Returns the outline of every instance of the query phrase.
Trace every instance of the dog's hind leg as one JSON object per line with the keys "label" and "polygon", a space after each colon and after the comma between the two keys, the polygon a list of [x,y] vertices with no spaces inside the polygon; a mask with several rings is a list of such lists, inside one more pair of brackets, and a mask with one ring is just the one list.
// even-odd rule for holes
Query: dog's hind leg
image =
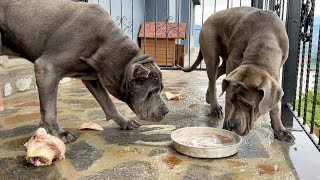
{"label": "dog's hind leg", "polygon": [[107,91],[100,82],[99,80],[90,80],[92,81],[86,80],[82,80],[85,85],[99,103],[105,113],[107,117],[107,118],[111,118],[119,125],[121,129],[127,129],[129,130],[138,128],[141,125],[136,121],[134,119],[128,120],[119,113],[111,99]]}
{"label": "dog's hind leg", "polygon": [[[219,66],[217,75],[216,80],[221,76],[226,73],[226,62],[227,61],[223,60],[221,65]],[[209,96],[209,88],[207,89],[206,98],[206,102],[209,103],[210,103]]]}
{"label": "dog's hind leg", "polygon": [[60,81],[62,72],[54,65],[57,56],[49,56],[43,57],[38,58],[35,62],[35,72],[36,82],[38,89],[40,104],[41,117],[40,126],[44,128],[51,134],[58,137],[66,143],[73,141],[78,137],[72,133],[68,131],[64,131],[60,126],[57,120],[57,93],[59,81]]}
{"label": "dog's hind leg", "polygon": [[[209,83],[207,92],[206,97],[207,102],[210,103],[211,107],[211,115],[212,115],[219,118],[223,116],[222,108],[219,104],[217,100],[216,80],[218,77],[218,69],[220,61],[219,56],[220,49],[218,43],[217,39],[213,34],[213,37],[202,37],[202,39],[211,39],[211,41],[205,41],[201,43],[202,46],[201,48],[206,65],[208,78],[209,79]],[[204,35],[207,36],[209,35]]]}

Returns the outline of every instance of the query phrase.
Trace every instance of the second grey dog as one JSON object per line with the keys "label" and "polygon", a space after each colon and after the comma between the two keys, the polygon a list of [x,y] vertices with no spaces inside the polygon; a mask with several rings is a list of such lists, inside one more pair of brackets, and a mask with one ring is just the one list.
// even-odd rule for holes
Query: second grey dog
{"label": "second grey dog", "polygon": [[[287,34],[281,19],[272,11],[264,10],[248,7],[237,7],[215,13],[206,20],[202,27],[200,34],[200,51],[196,62],[189,68],[181,68],[184,72],[189,72],[195,69],[204,58],[209,80],[209,85],[207,93],[207,101],[210,102],[212,114],[217,117],[222,117],[222,110],[217,100],[216,87],[216,81],[221,75],[226,74],[225,78],[222,85],[222,91],[226,93],[226,100],[224,128],[235,131],[237,134],[246,135],[253,127],[255,122],[260,115],[270,112],[271,124],[274,130],[275,137],[281,140],[291,141],[295,139],[290,132],[284,128],[280,117],[280,102],[283,92],[280,86],[280,70],[287,58],[289,46]],[[219,67],[220,62],[219,56],[224,60]]]}
{"label": "second grey dog", "polygon": [[108,93],[125,102],[140,119],[151,121],[160,121],[169,112],[160,94],[163,87],[161,71],[151,57],[141,54],[138,46],[123,34],[122,30],[116,26],[112,18],[99,4],[78,3],[67,0],[0,0],[0,31],[3,43],[0,54],[8,55],[17,53],[34,63],[36,82],[38,88],[40,103],[41,119],[40,126],[44,127],[49,133],[60,138],[65,142],[75,141],[76,137],[72,132],[63,130],[56,119],[57,113],[56,101],[59,81],[64,77],[80,78],[99,103],[108,118],[112,118],[122,129],[135,129],[141,125],[135,120],[128,120],[118,112]]}

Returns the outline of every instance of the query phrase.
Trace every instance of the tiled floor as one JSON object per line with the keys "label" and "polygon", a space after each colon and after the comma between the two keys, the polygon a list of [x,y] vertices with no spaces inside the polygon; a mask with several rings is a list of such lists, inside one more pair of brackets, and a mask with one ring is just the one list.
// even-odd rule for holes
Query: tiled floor
{"label": "tiled floor", "polygon": [[[129,131],[121,130],[112,120],[106,121],[102,110],[92,96],[80,81],[76,80],[70,82],[59,87],[58,106],[58,119],[63,127],[70,130],[78,135],[78,140],[67,145],[66,160],[56,161],[51,166],[37,168],[27,164],[25,157],[26,153],[23,145],[37,128],[40,119],[38,95],[36,89],[4,98],[4,111],[0,113],[0,179],[146,179],[238,179],[320,179],[319,167],[320,161],[319,153],[298,126],[294,128],[299,130],[293,132],[297,139],[295,143],[281,142],[273,139],[273,134],[267,115],[259,119],[255,128],[244,138],[238,153],[232,157],[221,159],[196,159],[180,154],[173,149],[170,138],[170,133],[177,128],[189,126],[205,126],[222,127],[222,119],[214,119],[207,115],[209,111],[209,106],[205,101],[205,94],[207,86],[206,71],[198,71],[190,73],[185,73],[178,71],[163,71],[165,87],[163,91],[180,92],[184,95],[181,100],[167,102],[170,112],[161,123],[152,123],[141,121],[142,125],[139,129]],[[80,131],[76,129],[83,123],[92,121],[104,127],[105,131]],[[131,110],[122,102],[115,100],[114,101],[120,112],[127,117],[135,117]],[[224,97],[219,97],[220,104],[224,106]]]}

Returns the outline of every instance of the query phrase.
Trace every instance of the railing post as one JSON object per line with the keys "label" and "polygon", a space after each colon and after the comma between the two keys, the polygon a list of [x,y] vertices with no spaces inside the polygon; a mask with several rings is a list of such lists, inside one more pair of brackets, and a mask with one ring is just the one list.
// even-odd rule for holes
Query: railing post
{"label": "railing post", "polygon": [[263,0],[252,0],[251,3],[251,7],[255,7],[261,9],[263,9]]}
{"label": "railing post", "polygon": [[[269,5],[268,10],[276,11],[275,10],[275,0],[269,0]],[[291,0],[289,0],[289,1],[290,1]]]}
{"label": "railing post", "polygon": [[2,54],[2,40],[1,31],[0,34],[0,57]]}
{"label": "railing post", "polygon": [[292,127],[293,123],[293,115],[289,108],[286,104],[293,104],[296,98],[297,79],[296,74],[298,66],[297,62],[299,54],[298,53],[298,45],[300,41],[299,37],[300,27],[300,18],[301,4],[301,0],[288,0],[287,8],[287,18],[286,27],[289,39],[289,55],[287,60],[283,68],[283,76],[282,80],[284,95],[282,101],[282,115],[281,113],[282,123],[287,127]]}

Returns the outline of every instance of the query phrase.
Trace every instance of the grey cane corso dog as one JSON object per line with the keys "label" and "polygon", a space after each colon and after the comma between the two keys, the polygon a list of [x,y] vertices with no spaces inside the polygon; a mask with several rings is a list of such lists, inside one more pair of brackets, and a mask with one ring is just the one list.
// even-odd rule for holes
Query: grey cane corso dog
{"label": "grey cane corso dog", "polygon": [[[237,7],[215,13],[206,20],[202,27],[200,34],[200,51],[195,63],[189,68],[184,68],[180,67],[184,72],[189,72],[195,69],[204,58],[209,80],[209,85],[207,93],[207,101],[211,106],[211,111],[214,116],[218,117],[222,117],[222,110],[217,100],[216,87],[216,81],[221,75],[226,74],[222,84],[222,92],[226,92],[226,100],[224,128],[235,131],[237,134],[246,135],[253,127],[255,122],[260,115],[270,112],[271,124],[274,130],[275,137],[281,140],[291,141],[295,139],[290,132],[284,128],[280,116],[280,102],[283,92],[280,86],[280,69],[287,58],[289,46],[286,31],[282,22],[278,16],[271,11],[264,10],[248,7]],[[224,60],[220,63],[219,55]]]}
{"label": "grey cane corso dog", "polygon": [[96,4],[78,3],[67,0],[0,0],[0,29],[3,44],[1,54],[8,54],[17,53],[34,63],[36,82],[38,89],[40,101],[41,119],[40,125],[46,129],[52,134],[60,138],[65,142],[76,140],[76,135],[62,129],[56,119],[57,109],[56,104],[58,83],[64,77],[80,78],[99,103],[108,118],[112,118],[122,129],[135,129],[141,125],[136,121],[127,119],[118,112],[108,93],[125,102],[140,119],[151,121],[160,121],[169,112],[160,94],[163,87],[162,80],[162,74],[152,58],[141,53],[137,45],[124,35],[121,29],[117,27],[109,14],[100,6]]}

